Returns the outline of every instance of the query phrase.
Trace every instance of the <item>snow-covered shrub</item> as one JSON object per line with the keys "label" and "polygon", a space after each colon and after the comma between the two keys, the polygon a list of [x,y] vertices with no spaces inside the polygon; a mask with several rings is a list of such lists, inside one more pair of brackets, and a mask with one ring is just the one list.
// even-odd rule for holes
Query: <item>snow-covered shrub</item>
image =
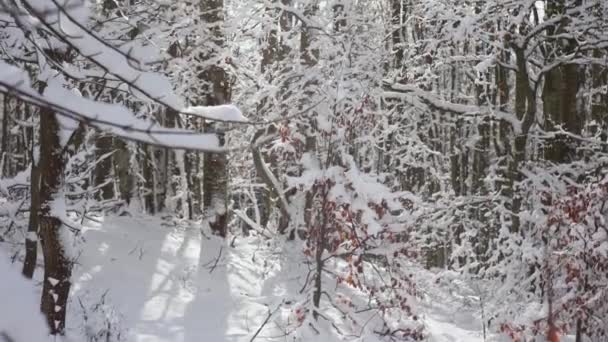
{"label": "snow-covered shrub", "polygon": [[113,342],[126,341],[126,328],[122,325],[123,317],[112,305],[108,303],[107,296],[107,291],[96,301],[86,302],[78,297],[78,316],[82,317],[81,329],[83,334],[86,338],[86,342]]}

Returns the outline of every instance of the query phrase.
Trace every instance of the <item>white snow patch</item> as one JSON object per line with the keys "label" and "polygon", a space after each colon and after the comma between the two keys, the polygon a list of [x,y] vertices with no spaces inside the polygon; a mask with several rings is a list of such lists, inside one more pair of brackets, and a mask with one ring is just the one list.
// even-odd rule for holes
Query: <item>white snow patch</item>
{"label": "white snow patch", "polygon": [[1,277],[0,286],[0,331],[8,336],[15,341],[22,341],[41,342],[47,340],[48,329],[46,323],[39,310],[39,294],[36,293],[33,283],[23,278],[18,270],[12,265],[8,264],[8,258],[4,253],[0,253],[0,273]]}
{"label": "white snow patch", "polygon": [[48,277],[47,280],[51,285],[51,286],[55,287],[59,282],[60,281],[52,277]]}
{"label": "white snow patch", "polygon": [[202,117],[208,119],[220,121],[241,122],[248,122],[248,120],[239,109],[239,108],[231,104],[226,105],[210,106],[193,106],[185,108],[182,112],[196,116]]}
{"label": "white snow patch", "polygon": [[34,242],[38,240],[37,232],[29,231],[26,236],[26,239],[30,241],[34,241]]}

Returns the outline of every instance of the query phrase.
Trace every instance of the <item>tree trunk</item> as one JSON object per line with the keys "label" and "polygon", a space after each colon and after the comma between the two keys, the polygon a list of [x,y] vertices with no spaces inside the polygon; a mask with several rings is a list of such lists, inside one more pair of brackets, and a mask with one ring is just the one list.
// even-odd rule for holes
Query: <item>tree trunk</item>
{"label": "tree trunk", "polygon": [[145,181],[145,185],[144,185],[146,193],[144,197],[144,203],[146,211],[147,212],[153,215],[156,213],[155,197],[154,170],[154,157],[152,147],[147,145],[143,145],[144,153],[145,157],[143,161],[143,174]]}
{"label": "tree trunk", "polygon": [[[177,152],[171,149],[167,148],[165,150],[165,163],[166,177],[164,190],[165,194],[165,201],[169,198],[175,198],[178,192],[179,182],[176,180],[181,178],[179,162],[177,156]],[[171,109],[166,109],[165,127],[174,128],[178,127],[178,113]],[[177,198],[174,209],[176,213],[181,213],[183,205],[181,198]]]}
{"label": "tree trunk", "polygon": [[[208,219],[209,225],[213,233],[223,237],[227,236],[227,195],[228,180],[227,169],[227,158],[226,154],[218,153],[207,153],[205,156],[205,167],[203,177],[204,196],[203,200],[205,217]],[[225,143],[223,134],[219,133],[221,147]],[[214,132],[212,127],[207,127],[206,132],[212,133]]]}
{"label": "tree trunk", "polygon": [[65,164],[59,137],[60,127],[54,112],[46,108],[42,108],[40,115],[40,198],[40,234],[44,257],[44,272],[41,308],[47,319],[52,334],[64,334],[68,295],[71,284],[70,280],[72,268],[72,263],[66,254],[63,237],[69,233],[61,231],[66,229],[52,207],[54,201],[63,200],[58,195],[63,186],[63,175]]}
{"label": "tree trunk", "polygon": [[25,258],[22,273],[26,278],[31,279],[35,271],[37,260],[38,238],[39,221],[40,199],[40,173],[38,164],[35,162],[35,158],[32,158],[33,161],[31,166],[30,181],[30,213],[28,225],[28,230],[25,241]]}
{"label": "tree trunk", "polygon": [[9,100],[10,99],[5,93],[2,97],[3,101],[2,120],[2,128],[0,148],[0,177],[4,177],[9,176],[9,171],[8,173],[9,165],[9,134],[9,111],[10,113]]}
{"label": "tree trunk", "polygon": [[[584,118],[580,117],[576,107],[577,101],[579,78],[579,67],[575,64],[567,64],[555,67],[546,74],[543,92],[543,108],[545,116],[545,131],[555,131],[557,125],[571,133],[578,134],[582,131],[582,122]],[[570,162],[575,157],[576,149],[573,140],[564,135],[557,133],[555,137],[549,140],[545,149],[545,159],[558,163]],[[562,40],[548,43],[545,54],[551,55],[556,51],[561,51],[565,54],[573,53],[576,44],[575,40],[563,41]],[[564,14],[566,10],[564,0],[547,3],[547,15],[550,19],[552,16]],[[562,33],[559,28],[552,26],[547,30],[550,35]],[[548,58],[548,62],[553,62],[553,58]],[[576,5],[580,5],[580,1],[575,1]]]}
{"label": "tree trunk", "polygon": [[105,158],[99,161],[96,166],[95,171],[94,184],[96,187],[100,186],[99,198],[103,200],[109,200],[114,198],[114,186],[113,181],[107,182],[110,178],[112,173],[112,157],[106,155],[112,152],[113,148],[113,140],[111,136],[105,133],[99,133],[95,142],[95,154],[98,159],[105,155]]}
{"label": "tree trunk", "polygon": [[130,152],[127,143],[123,140],[115,137],[114,142],[114,148],[115,152],[113,155],[114,173],[118,182],[118,189],[120,197],[128,206],[131,201],[134,182],[133,175],[131,171],[131,167]]}
{"label": "tree trunk", "polygon": [[329,238],[328,233],[328,216],[331,212],[328,208],[328,204],[327,200],[329,193],[329,186],[326,182],[321,188],[320,195],[323,197],[317,213],[317,219],[315,223],[317,230],[313,237],[317,241],[314,241],[315,247],[315,263],[316,269],[314,281],[313,302],[314,307],[313,314],[314,319],[317,320],[319,316],[319,312],[322,290],[322,277],[325,261],[323,257],[323,254],[327,246],[327,242]]}
{"label": "tree trunk", "polygon": [[511,202],[507,204],[507,208],[511,211],[511,219],[510,232],[520,232],[520,221],[519,214],[521,209],[522,201],[521,196],[517,193],[516,188],[517,183],[522,180],[520,169],[526,158],[527,135],[534,119],[536,108],[536,95],[530,86],[525,53],[524,49],[514,47],[517,69],[516,73],[515,98],[515,112],[517,117],[521,123],[521,131],[517,133],[513,127],[513,143],[511,146],[511,153],[507,173],[507,188],[505,192]]}
{"label": "tree trunk", "polygon": [[[285,60],[290,49],[279,36],[279,27],[283,35],[291,30],[290,17],[287,11],[279,11],[275,9],[267,8],[265,10],[267,15],[272,18],[279,12],[279,19],[278,23],[273,20],[263,48],[261,52],[262,57],[261,66],[262,73],[266,75],[270,84],[275,80],[275,71],[281,67],[279,64]],[[273,209],[272,201],[273,193],[272,185],[267,184],[268,180],[261,168],[265,162],[264,157],[271,160],[271,165],[276,158],[276,156],[260,153],[259,148],[253,151],[254,162],[256,166],[256,179],[266,184],[267,188],[256,189],[256,199],[258,203],[258,209],[260,213],[260,225],[266,227]],[[285,231],[289,222],[289,217],[281,205],[281,217],[279,220],[279,231]],[[258,111],[264,111],[268,102],[265,96],[260,102],[258,106]],[[287,89],[287,85],[283,84],[278,98],[282,99]],[[291,6],[291,0],[280,0],[283,6]],[[282,104],[277,106],[281,110]],[[270,168],[272,173],[274,168]],[[278,64],[278,68],[272,68],[277,66]]]}
{"label": "tree trunk", "polygon": [[[319,50],[312,47],[313,37],[313,30],[304,23],[302,23],[302,31],[300,37],[300,48],[301,62],[305,67],[312,68],[317,64],[319,57]],[[312,158],[318,159],[317,152],[317,137],[316,120],[317,112],[313,112],[307,119],[308,120],[302,132],[305,137],[305,141],[304,152],[308,154]],[[313,213],[314,191],[311,189],[306,191],[305,196],[304,219],[304,231],[309,231],[314,228],[311,226]],[[305,85],[303,102],[301,106],[303,109],[305,102],[313,96],[314,92],[311,88],[317,84],[317,80],[312,79]],[[318,3],[314,0],[313,3],[307,5],[304,12],[307,18],[314,16],[318,10]],[[294,236],[293,231],[290,236]]]}
{"label": "tree trunk", "polygon": [[194,217],[199,217],[202,213],[201,209],[203,205],[203,181],[201,177],[201,166],[202,162],[200,153],[195,152],[190,155],[191,167],[190,171],[191,175],[191,183],[192,213]]}
{"label": "tree trunk", "polygon": [[[33,277],[37,265],[38,249],[39,218],[40,202],[40,185],[39,156],[36,156],[36,148],[37,144],[34,132],[34,127],[27,128],[27,135],[30,142],[30,157],[31,161],[30,182],[30,211],[28,221],[28,230],[25,241],[25,254],[24,263],[22,271],[23,276],[29,279]],[[27,111],[31,120],[31,109]]]}
{"label": "tree trunk", "polygon": [[188,219],[192,220],[194,215],[194,203],[193,199],[194,183],[194,177],[192,173],[193,165],[192,161],[193,153],[186,151],[184,154],[184,164],[186,184],[187,192],[188,192],[187,199],[188,215]]}
{"label": "tree trunk", "polygon": [[[203,199],[204,215],[208,221],[213,233],[223,237],[227,235],[228,214],[227,209],[228,165],[227,153],[206,153],[204,158],[203,181],[203,187],[204,195]],[[210,32],[213,43],[205,59],[210,59],[220,53],[225,47],[225,39],[223,30],[224,20],[224,0],[202,0],[200,4],[202,12],[201,20],[211,27]],[[221,67],[217,65],[209,65],[199,76],[207,85],[204,90],[205,105],[211,106],[225,104],[230,101],[231,94],[230,83],[227,72]],[[205,122],[204,131],[210,133],[216,133],[222,147],[225,142],[225,137],[219,126],[211,122]]]}

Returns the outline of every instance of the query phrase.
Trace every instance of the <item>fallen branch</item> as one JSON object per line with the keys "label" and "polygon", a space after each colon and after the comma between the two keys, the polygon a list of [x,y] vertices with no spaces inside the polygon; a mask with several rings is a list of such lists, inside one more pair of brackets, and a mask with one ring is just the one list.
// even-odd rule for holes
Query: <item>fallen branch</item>
{"label": "fallen branch", "polygon": [[221,258],[223,249],[223,245],[220,249],[219,253],[216,259],[214,264],[210,269],[209,273],[212,273],[215,269],[217,267],[218,263]]}
{"label": "fallen branch", "polygon": [[250,342],[253,342],[269,321],[272,316],[279,310],[283,303],[282,301],[272,312],[269,309],[267,316],[260,326],[254,334],[250,340]]}
{"label": "fallen branch", "polygon": [[265,227],[262,227],[258,224],[252,220],[244,213],[240,210],[232,210],[233,213],[246,224],[251,228],[266,238],[270,239],[272,237],[266,229]]}

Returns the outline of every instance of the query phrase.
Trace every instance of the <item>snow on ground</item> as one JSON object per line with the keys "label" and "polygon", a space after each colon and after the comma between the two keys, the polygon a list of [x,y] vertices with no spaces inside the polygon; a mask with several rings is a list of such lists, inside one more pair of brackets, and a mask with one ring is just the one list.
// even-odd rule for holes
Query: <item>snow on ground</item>
{"label": "snow on ground", "polygon": [[[104,299],[104,305],[113,309],[109,319],[123,335],[126,341],[145,342],[197,342],[250,341],[271,311],[286,318],[298,301],[287,296],[297,293],[307,273],[284,257],[279,258],[280,248],[255,237],[223,240],[201,234],[200,224],[164,225],[158,218],[142,217],[112,217],[101,223],[87,223],[83,234],[85,241],[73,278],[74,283],[68,327],[73,333],[81,330],[83,312],[78,309]],[[449,309],[436,303],[427,302],[423,306],[426,323],[433,342],[473,342],[482,341],[480,324],[472,323],[475,318],[470,314],[463,319],[457,317],[464,312],[456,308]],[[290,328],[273,316],[258,336],[259,341],[285,341],[285,334]],[[361,341],[375,341],[368,336],[356,340]],[[236,248],[229,246],[232,241]]]}
{"label": "snow on ground", "polygon": [[0,341],[22,341],[41,342],[45,339],[47,331],[47,324],[42,315],[38,314],[39,307],[38,298],[33,284],[21,276],[20,270],[14,265],[10,265],[8,256],[0,250],[0,274],[2,275],[0,279]]}
{"label": "snow on ground", "polygon": [[128,341],[149,342],[172,341],[249,341],[251,334],[266,316],[267,308],[259,302],[263,283],[260,279],[264,267],[250,260],[258,245],[238,242],[238,248],[232,248],[225,242],[215,237],[202,237],[199,225],[173,227],[161,226],[157,219],[140,217],[136,218],[112,218],[100,225],[91,224],[84,231],[85,245],[73,278],[75,283],[72,299],[85,296],[91,301],[107,292],[106,297],[121,315],[122,325],[128,328]]}
{"label": "snow on ground", "polygon": [[473,342],[484,342],[482,320],[479,314],[480,305],[479,294],[472,289],[470,285],[458,280],[457,273],[445,270],[435,270],[434,272],[423,270],[418,277],[418,286],[422,293],[420,307],[423,312],[422,316],[427,328],[432,334],[430,341],[435,342],[468,341]]}
{"label": "snow on ground", "polygon": [[234,122],[247,122],[247,119],[239,109],[239,108],[231,104],[226,105],[210,106],[194,106],[188,107],[182,110],[185,114],[186,113],[204,118],[214,120]]}

